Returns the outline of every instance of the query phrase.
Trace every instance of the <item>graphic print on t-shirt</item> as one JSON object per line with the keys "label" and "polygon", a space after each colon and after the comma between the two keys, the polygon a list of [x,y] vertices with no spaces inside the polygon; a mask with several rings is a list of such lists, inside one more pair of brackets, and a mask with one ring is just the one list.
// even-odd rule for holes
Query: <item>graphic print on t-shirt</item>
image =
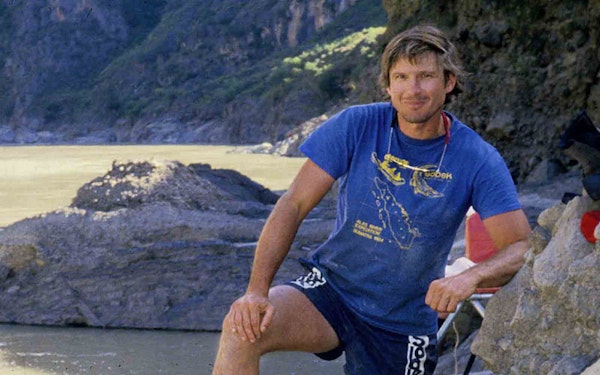
{"label": "graphic print on t-shirt", "polygon": [[440,198],[444,196],[443,192],[435,189],[430,185],[430,181],[441,181],[447,184],[452,178],[452,174],[438,171],[436,169],[436,165],[411,166],[408,161],[389,154],[385,155],[383,161],[378,159],[377,155],[373,153],[370,159],[384,178],[375,177],[373,182],[371,191],[379,223],[369,223],[366,218],[358,217],[354,224],[353,233],[380,243],[385,241],[394,242],[401,249],[409,249],[412,245],[414,239],[421,236],[419,228],[414,225],[414,220],[411,215],[397,198],[394,193],[395,188],[406,184],[407,179],[414,195],[423,197],[427,199]]}
{"label": "graphic print on t-shirt", "polygon": [[403,185],[406,181],[402,176],[402,172],[411,173],[410,185],[413,189],[415,195],[419,195],[433,198],[444,197],[443,193],[437,191],[430,186],[426,181],[430,179],[443,180],[452,180],[451,173],[445,173],[435,170],[436,166],[429,164],[421,166],[411,166],[407,160],[399,158],[390,154],[386,154],[383,161],[379,160],[375,152],[371,157],[372,162],[376,165],[379,171],[385,176],[388,181],[397,186]]}
{"label": "graphic print on t-shirt", "polygon": [[373,192],[375,199],[376,206],[378,207],[378,216],[381,221],[383,228],[388,228],[396,243],[401,249],[409,249],[415,237],[419,237],[420,235],[418,228],[414,228],[408,214],[401,204],[397,202],[395,198],[384,181],[376,177],[375,180],[376,191]]}

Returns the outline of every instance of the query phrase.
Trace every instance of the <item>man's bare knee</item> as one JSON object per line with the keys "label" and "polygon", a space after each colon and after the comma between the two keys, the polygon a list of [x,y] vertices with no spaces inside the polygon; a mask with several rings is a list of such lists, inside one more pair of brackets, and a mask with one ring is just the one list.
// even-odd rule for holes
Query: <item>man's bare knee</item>
{"label": "man's bare knee", "polygon": [[233,323],[227,316],[223,321],[221,337],[215,368],[215,374],[232,374],[237,373],[254,374],[258,369],[258,364],[261,356],[266,353],[279,350],[296,350],[308,352],[322,352],[330,350],[340,345],[335,333],[329,324],[307,298],[300,292],[289,286],[280,286],[271,289],[269,296],[275,307],[275,314],[271,323],[254,343],[241,339],[245,337],[234,330]]}
{"label": "man's bare knee", "polygon": [[259,361],[261,354],[259,345],[253,344],[247,341],[243,341],[239,335],[234,331],[229,319],[226,317],[223,322],[218,351],[213,371],[213,375],[226,375],[243,373],[246,374],[258,374]]}

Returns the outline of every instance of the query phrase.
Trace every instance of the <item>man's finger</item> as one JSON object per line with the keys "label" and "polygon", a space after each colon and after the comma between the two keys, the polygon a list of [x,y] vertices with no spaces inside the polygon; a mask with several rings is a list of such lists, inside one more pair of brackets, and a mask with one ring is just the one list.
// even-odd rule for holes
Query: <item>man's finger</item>
{"label": "man's finger", "polygon": [[443,294],[438,302],[437,308],[435,308],[436,311],[441,312],[450,313],[455,312],[458,307],[458,305],[461,301],[458,296],[448,294]]}
{"label": "man's finger", "polygon": [[250,311],[247,310],[243,312],[242,317],[242,327],[243,331],[245,334],[245,339],[246,339],[251,342],[255,342],[256,338],[252,329],[250,314],[251,308]]}
{"label": "man's finger", "polygon": [[261,322],[260,331],[264,333],[270,324],[275,313],[275,309],[273,305],[268,304]]}
{"label": "man's finger", "polygon": [[237,331],[238,333],[238,325],[237,314],[236,310],[232,309],[229,314],[229,317],[231,325],[232,332],[236,333]]}
{"label": "man's finger", "polygon": [[[250,311],[250,322],[253,335],[256,339],[260,339],[260,312],[258,308],[252,308]],[[255,342],[253,341],[251,340],[251,342]]]}
{"label": "man's finger", "polygon": [[437,280],[430,284],[430,286],[426,295],[425,302],[430,307],[435,310],[439,302],[439,297],[440,299],[439,293],[437,289]]}
{"label": "man's finger", "polygon": [[453,300],[452,298],[448,304],[447,311],[450,312],[455,312],[457,308],[460,301],[457,300],[453,298]]}

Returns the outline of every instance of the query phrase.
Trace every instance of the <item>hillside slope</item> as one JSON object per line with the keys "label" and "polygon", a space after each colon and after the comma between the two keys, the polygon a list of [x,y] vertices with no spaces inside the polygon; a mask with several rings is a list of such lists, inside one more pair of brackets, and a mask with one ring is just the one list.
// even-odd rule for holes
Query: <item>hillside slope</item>
{"label": "hillside slope", "polygon": [[447,108],[494,144],[506,158],[515,181],[539,181],[577,166],[557,149],[558,137],[580,110],[585,109],[596,123],[600,122],[600,0],[477,1],[459,2],[380,0],[213,0],[190,2],[179,0],[152,0],[141,2],[122,0],[33,0],[25,2],[0,0],[0,143],[98,143],[117,142],[146,143],[255,143],[280,141],[298,125],[349,104],[382,100],[381,90],[377,87],[378,57],[384,45],[397,31],[421,22],[434,23],[449,33],[461,52],[467,71],[471,73],[464,93]]}
{"label": "hillside slope", "polygon": [[[317,57],[311,61],[298,56],[322,43],[329,43],[371,26],[384,26],[387,16],[380,2],[361,0],[258,0],[250,2],[235,0],[194,1],[172,0],[133,1],[71,0],[37,0],[18,2],[3,0],[0,5],[0,49],[3,53],[0,62],[4,66],[0,80],[8,88],[0,98],[0,123],[9,124],[16,141],[28,142],[36,137],[32,132],[50,131],[41,135],[67,141],[101,131],[99,140],[123,142],[199,141],[228,143],[255,142],[278,137],[301,121],[326,111],[331,103],[340,100],[347,90],[339,85],[354,68],[347,62],[342,69]],[[348,56],[352,49],[336,55]],[[365,48],[376,45],[372,39]],[[5,138],[10,137],[9,130],[4,130]],[[353,55],[352,64],[360,61]],[[320,51],[331,56],[333,51]]]}

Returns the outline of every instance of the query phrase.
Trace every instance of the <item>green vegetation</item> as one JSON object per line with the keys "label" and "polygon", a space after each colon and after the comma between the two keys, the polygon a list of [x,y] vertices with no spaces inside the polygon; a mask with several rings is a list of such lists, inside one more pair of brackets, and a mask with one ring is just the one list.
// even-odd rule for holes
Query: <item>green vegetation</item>
{"label": "green vegetation", "polygon": [[378,45],[377,38],[384,33],[385,27],[372,27],[360,31],[326,44],[319,44],[308,50],[303,51],[298,55],[284,58],[281,63],[274,68],[268,78],[271,87],[277,87],[277,83],[282,83],[290,86],[295,83],[306,82],[317,82],[319,89],[331,99],[343,96],[347,90],[351,90],[355,87],[344,87],[345,83],[356,77],[351,76],[353,71],[359,71],[375,57]]}
{"label": "green vegetation", "polygon": [[[103,70],[93,91],[94,107],[118,117],[136,118],[181,108],[192,116],[211,116],[222,113],[229,103],[265,100],[272,105],[282,101],[293,92],[311,92],[322,99],[323,109],[327,106],[327,101],[334,101],[348,95],[360,85],[356,83],[363,67],[371,63],[378,50],[377,37],[383,33],[386,15],[380,5],[367,0],[360,1],[312,39],[294,49],[280,48],[260,35],[276,15],[285,15],[287,10],[282,3],[264,0],[240,5],[237,1],[227,0],[216,4],[181,3],[167,6],[161,20],[139,45],[128,50]],[[116,98],[119,106],[102,99]]]}
{"label": "green vegetation", "polygon": [[381,35],[385,31],[385,27],[373,27],[357,32],[328,44],[324,45],[318,45],[310,50],[304,51],[299,55],[292,57],[283,58],[283,65],[292,67],[292,71],[296,71],[300,73],[304,71],[312,72],[314,76],[318,76],[331,69],[333,60],[338,60],[347,56],[358,48],[361,55],[367,58],[374,57],[377,43],[377,37]]}

